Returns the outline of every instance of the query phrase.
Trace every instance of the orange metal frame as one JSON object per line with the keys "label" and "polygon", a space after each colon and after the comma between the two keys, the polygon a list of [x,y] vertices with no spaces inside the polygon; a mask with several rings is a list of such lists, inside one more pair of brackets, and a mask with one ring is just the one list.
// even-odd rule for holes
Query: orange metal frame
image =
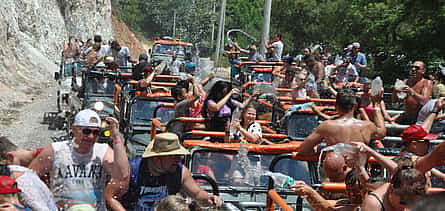
{"label": "orange metal frame", "polygon": [[289,211],[293,211],[293,210],[280,196],[275,190],[272,189],[268,191],[268,192],[266,204],[266,210],[269,211],[274,211],[274,205],[275,203],[282,209],[280,210]]}

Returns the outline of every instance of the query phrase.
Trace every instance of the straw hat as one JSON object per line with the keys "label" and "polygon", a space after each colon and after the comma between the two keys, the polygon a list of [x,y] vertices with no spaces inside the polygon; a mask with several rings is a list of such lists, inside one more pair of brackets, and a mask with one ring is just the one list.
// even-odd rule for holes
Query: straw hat
{"label": "straw hat", "polygon": [[179,139],[177,135],[173,133],[162,133],[157,135],[156,135],[154,139],[147,147],[143,155],[143,158],[153,157],[158,156],[179,155],[186,155],[190,154],[188,150],[183,147],[179,142]]}

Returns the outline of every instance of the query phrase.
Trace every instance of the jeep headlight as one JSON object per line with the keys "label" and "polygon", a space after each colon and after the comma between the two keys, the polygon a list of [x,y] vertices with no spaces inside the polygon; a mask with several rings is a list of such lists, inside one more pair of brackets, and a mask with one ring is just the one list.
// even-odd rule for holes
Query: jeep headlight
{"label": "jeep headlight", "polygon": [[104,103],[102,102],[96,102],[94,105],[94,109],[99,112],[100,110],[101,112],[104,108]]}

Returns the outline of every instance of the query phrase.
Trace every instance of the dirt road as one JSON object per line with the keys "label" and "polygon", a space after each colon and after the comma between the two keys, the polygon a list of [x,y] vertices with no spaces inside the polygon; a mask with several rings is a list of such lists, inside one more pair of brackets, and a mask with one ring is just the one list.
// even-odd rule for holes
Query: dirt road
{"label": "dirt road", "polygon": [[33,96],[28,103],[13,105],[8,108],[3,108],[0,112],[4,113],[3,114],[0,120],[0,135],[8,137],[12,142],[23,148],[32,149],[40,147],[44,147],[51,143],[50,136],[60,133],[60,131],[48,130],[48,125],[41,124],[43,117],[43,113],[49,111],[57,111],[56,102],[56,82],[51,82],[41,89],[41,95]]}

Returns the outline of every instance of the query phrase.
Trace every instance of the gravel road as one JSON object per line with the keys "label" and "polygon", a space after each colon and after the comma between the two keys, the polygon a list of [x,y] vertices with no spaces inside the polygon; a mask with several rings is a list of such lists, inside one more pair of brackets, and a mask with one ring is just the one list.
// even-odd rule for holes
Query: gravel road
{"label": "gravel road", "polygon": [[30,149],[48,146],[51,142],[50,136],[59,134],[61,131],[48,130],[48,125],[41,123],[43,119],[43,113],[49,111],[57,111],[56,102],[56,91],[57,83],[51,81],[40,87],[40,94],[32,96],[29,100],[24,103],[12,103],[9,108],[2,108],[0,111],[3,114],[0,120],[0,135],[8,137],[11,141],[20,147]]}

